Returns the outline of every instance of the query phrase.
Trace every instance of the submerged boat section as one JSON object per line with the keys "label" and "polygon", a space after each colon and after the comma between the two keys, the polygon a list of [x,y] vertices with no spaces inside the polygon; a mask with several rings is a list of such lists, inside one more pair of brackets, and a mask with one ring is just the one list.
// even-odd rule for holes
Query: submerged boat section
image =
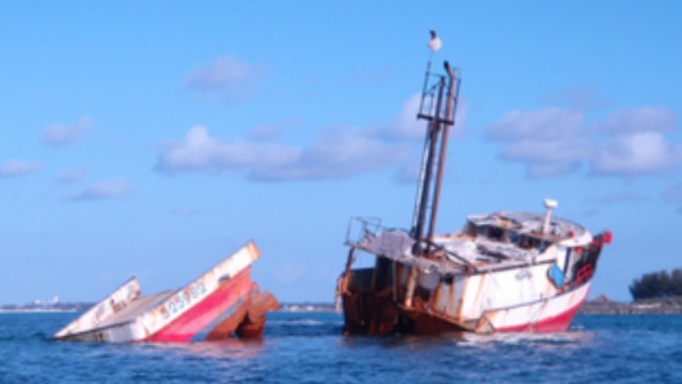
{"label": "submerged boat section", "polygon": [[55,334],[53,339],[74,341],[129,342],[145,341],[150,342],[185,342],[201,340],[216,340],[230,337],[234,334],[241,337],[261,337],[267,311],[278,309],[279,303],[270,292],[261,292],[257,284],[251,281],[251,266],[261,255],[254,242],[250,242],[197,279],[183,288],[143,296],[136,278],[132,278],[82,315]]}

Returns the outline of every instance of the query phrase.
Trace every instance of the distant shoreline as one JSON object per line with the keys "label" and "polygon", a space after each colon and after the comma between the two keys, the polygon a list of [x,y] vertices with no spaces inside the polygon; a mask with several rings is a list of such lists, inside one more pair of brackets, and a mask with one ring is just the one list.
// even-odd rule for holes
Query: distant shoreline
{"label": "distant shoreline", "polygon": [[[615,301],[601,294],[592,300],[588,300],[578,309],[579,314],[633,315],[646,314],[682,314],[682,296],[640,300],[626,303]],[[47,304],[9,305],[0,306],[0,314],[43,313],[70,313],[83,312],[92,307],[96,303],[60,303],[56,305]],[[321,312],[334,313],[338,312],[333,303],[308,302],[290,302],[281,304],[279,312]]]}
{"label": "distant shoreline", "polygon": [[639,300],[628,303],[618,302],[610,299],[604,295],[600,295],[594,299],[586,301],[580,308],[578,313],[585,314],[625,314],[629,315],[648,314],[678,314],[682,313],[682,296],[665,297]]}
{"label": "distant shoreline", "polygon": [[84,311],[92,307],[95,303],[78,302],[70,303],[64,303],[61,302],[57,303],[37,303],[13,305],[0,305],[0,313],[47,313],[70,312],[79,312]]}
{"label": "distant shoreline", "polygon": [[76,309],[4,309],[0,308],[0,314],[10,314],[33,313],[69,313],[80,312]]}

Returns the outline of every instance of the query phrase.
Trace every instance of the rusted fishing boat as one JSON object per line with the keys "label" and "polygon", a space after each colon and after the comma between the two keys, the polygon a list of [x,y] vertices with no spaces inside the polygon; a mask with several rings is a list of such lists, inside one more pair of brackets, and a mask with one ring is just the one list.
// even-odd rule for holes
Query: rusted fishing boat
{"label": "rusted fishing boat", "polygon": [[183,288],[142,296],[137,279],[133,277],[100,302],[54,335],[54,339],[72,341],[127,342],[183,342],[224,339],[235,334],[240,337],[261,337],[264,328],[266,311],[278,309],[279,304],[274,296],[268,292],[260,292],[258,285],[250,280],[251,265],[262,255],[254,242],[250,242],[199,278]]}
{"label": "rusted fishing boat", "polygon": [[[449,128],[455,124],[455,115],[461,81],[458,70],[445,63],[445,75],[432,75],[429,60],[418,118],[426,121],[426,137],[412,225],[410,229],[385,229],[378,219],[352,218],[348,228],[346,243],[350,248],[345,269],[338,281],[337,296],[342,302],[345,322],[344,331],[348,334],[382,335],[396,333],[430,334],[451,331],[464,331],[481,333],[502,332],[549,332],[566,330],[587,296],[603,245],[611,242],[611,233],[607,231],[595,236],[579,224],[551,215],[558,202],[546,199],[544,213],[516,212],[499,212],[468,216],[464,227],[450,234],[438,235],[434,233],[436,223]],[[355,259],[363,256],[374,258],[369,268],[354,268]],[[431,49],[438,50],[440,42],[432,31]]]}

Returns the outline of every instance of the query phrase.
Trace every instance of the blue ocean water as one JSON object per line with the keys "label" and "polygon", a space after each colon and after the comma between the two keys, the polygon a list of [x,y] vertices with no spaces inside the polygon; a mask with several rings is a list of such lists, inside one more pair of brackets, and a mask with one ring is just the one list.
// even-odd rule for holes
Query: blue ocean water
{"label": "blue ocean water", "polygon": [[53,342],[51,335],[74,318],[76,313],[18,314],[0,313],[0,383],[223,383],[242,382],[285,383],[431,383],[474,382],[503,383],[584,383],[607,382],[640,383],[682,383],[682,315],[578,315],[568,332],[555,334],[501,334],[490,336],[451,334],[439,337],[347,337],[341,335],[342,317],[335,313],[296,313],[279,312],[270,314],[264,340],[258,341],[233,340],[187,344],[109,344]]}

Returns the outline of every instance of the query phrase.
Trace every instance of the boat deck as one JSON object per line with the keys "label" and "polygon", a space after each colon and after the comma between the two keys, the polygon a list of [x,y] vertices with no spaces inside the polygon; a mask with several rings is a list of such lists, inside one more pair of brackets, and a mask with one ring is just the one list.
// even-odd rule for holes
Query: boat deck
{"label": "boat deck", "polygon": [[555,252],[546,252],[552,246],[577,247],[584,246],[592,241],[592,235],[580,225],[558,217],[552,217],[547,224],[547,229],[543,230],[545,216],[525,212],[497,212],[493,213],[469,216],[466,225],[460,230],[449,234],[434,236],[429,257],[418,257],[414,252],[416,241],[407,230],[384,229],[378,223],[356,218],[362,223],[359,241],[347,241],[348,245],[376,255],[380,255],[399,262],[416,266],[423,270],[442,273],[455,273],[472,269],[480,271],[514,267],[550,261],[556,258]]}
{"label": "boat deck", "polygon": [[169,298],[178,292],[178,290],[171,290],[137,298],[127,305],[125,308],[103,321],[97,328],[107,328],[114,325],[127,323],[132,321],[146,312],[155,308],[161,303]]}

